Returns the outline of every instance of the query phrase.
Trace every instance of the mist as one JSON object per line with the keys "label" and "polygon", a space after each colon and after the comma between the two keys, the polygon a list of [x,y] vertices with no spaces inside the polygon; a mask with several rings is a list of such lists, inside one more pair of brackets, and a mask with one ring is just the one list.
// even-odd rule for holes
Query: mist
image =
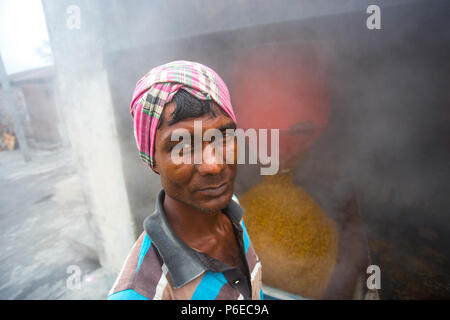
{"label": "mist", "polygon": [[[0,243],[3,253],[0,264],[3,275],[0,299],[75,299],[84,296],[94,299],[104,299],[133,243],[143,231],[143,220],[153,212],[157,194],[161,187],[159,178],[140,161],[134,138],[129,106],[136,82],[153,67],[175,60],[196,61],[211,67],[222,77],[229,88],[239,127],[246,124],[238,118],[248,106],[238,95],[237,81],[247,71],[236,63],[247,51],[294,44],[307,45],[316,50],[326,84],[329,112],[326,126],[290,168],[295,185],[305,190],[335,224],[340,234],[336,264],[322,298],[343,299],[362,298],[369,265],[378,265],[381,271],[381,289],[376,291],[380,299],[425,299],[450,297],[449,259],[450,201],[448,195],[450,188],[450,23],[446,14],[450,9],[447,1],[284,1],[282,6],[269,1],[191,1],[188,6],[185,1],[42,0],[54,65],[4,76],[0,106],[0,170],[2,229],[7,231]],[[235,193],[239,198],[263,181],[259,164],[238,165]],[[48,231],[33,236],[39,248],[30,243],[30,255],[42,253],[40,267],[33,269],[31,261],[13,253],[25,237],[22,230],[35,230],[40,226],[47,226]],[[67,289],[67,267],[71,265],[79,266],[82,277],[81,291]],[[367,6],[377,4],[381,11],[381,29],[371,30],[366,27]],[[291,292],[274,281],[267,287],[302,296],[302,292]],[[289,114],[289,110],[279,106],[270,111],[277,115]],[[46,264],[49,269],[42,277],[35,272]],[[262,126],[273,116],[262,114]],[[35,213],[29,216],[18,214],[23,210]],[[25,278],[19,285],[11,279]],[[48,254],[54,258],[44,262]]]}

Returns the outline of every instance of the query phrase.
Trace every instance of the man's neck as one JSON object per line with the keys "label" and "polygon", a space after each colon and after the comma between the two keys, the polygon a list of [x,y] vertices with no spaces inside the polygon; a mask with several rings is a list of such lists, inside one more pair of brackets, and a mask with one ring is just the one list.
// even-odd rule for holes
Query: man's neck
{"label": "man's neck", "polygon": [[166,194],[164,200],[163,207],[170,225],[177,235],[186,242],[188,245],[196,242],[200,239],[214,235],[221,227],[224,217],[220,210],[213,212],[205,212],[175,199]]}

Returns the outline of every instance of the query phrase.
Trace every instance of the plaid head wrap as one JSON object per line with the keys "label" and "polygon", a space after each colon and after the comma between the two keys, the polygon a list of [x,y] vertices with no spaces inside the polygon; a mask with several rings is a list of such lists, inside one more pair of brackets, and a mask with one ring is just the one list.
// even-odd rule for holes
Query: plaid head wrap
{"label": "plaid head wrap", "polygon": [[182,88],[200,100],[212,100],[218,104],[232,119],[236,124],[236,119],[232,107],[228,89],[223,80],[212,69],[199,63],[186,61],[174,61],[169,63],[156,67],[151,70],[142,78],[138,82],[134,91],[132,101],[130,107],[130,111],[134,124],[134,134],[141,159],[152,169],[155,163],[154,157],[156,129],[161,115],[166,104],[170,102],[175,94]]}

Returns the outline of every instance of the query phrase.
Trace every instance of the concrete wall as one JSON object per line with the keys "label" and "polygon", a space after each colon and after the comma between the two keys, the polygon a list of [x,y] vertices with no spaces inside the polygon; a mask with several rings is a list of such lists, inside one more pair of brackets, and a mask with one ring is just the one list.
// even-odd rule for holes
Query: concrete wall
{"label": "concrete wall", "polygon": [[[99,257],[102,266],[115,271],[119,270],[136,236],[126,188],[124,182],[121,153],[111,98],[111,93],[103,60],[99,29],[95,25],[90,29],[73,30],[66,28],[66,8],[73,2],[69,1],[44,1],[44,8],[57,70],[58,96],[58,104],[62,106],[64,115],[67,122],[71,143],[78,161],[78,170],[81,175],[84,186],[84,193],[90,209],[89,219],[97,237]],[[93,21],[99,21],[101,10],[92,1],[84,1],[84,7],[91,9],[83,11],[82,17],[86,24]]]}

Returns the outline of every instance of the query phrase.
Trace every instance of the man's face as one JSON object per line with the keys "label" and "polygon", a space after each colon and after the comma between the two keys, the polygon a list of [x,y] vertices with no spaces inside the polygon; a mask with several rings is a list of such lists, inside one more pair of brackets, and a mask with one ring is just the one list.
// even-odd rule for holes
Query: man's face
{"label": "man's face", "polygon": [[[225,129],[236,128],[231,118],[223,114],[217,105],[213,106],[215,117],[209,114],[202,117],[183,120],[168,126],[175,108],[175,101],[165,106],[161,127],[157,130],[155,140],[155,171],[160,174],[162,186],[168,196],[205,212],[214,212],[224,208],[230,200],[233,194],[233,185],[236,173],[236,152],[234,152],[234,160],[232,164],[227,164],[225,159],[220,163],[211,148],[211,142],[204,141],[201,137],[203,158],[200,164],[194,164],[193,158],[194,148],[194,121],[201,121],[202,129],[202,138],[204,132],[209,129],[219,129],[224,137],[223,152],[225,156],[226,140],[231,138],[225,136]],[[185,129],[190,133],[192,145],[186,152],[192,152],[192,162],[177,164],[172,157],[172,149],[181,141],[171,139],[172,133],[178,129]],[[228,149],[236,150],[236,139],[232,137],[228,144]],[[207,147],[209,152],[203,152]]]}

